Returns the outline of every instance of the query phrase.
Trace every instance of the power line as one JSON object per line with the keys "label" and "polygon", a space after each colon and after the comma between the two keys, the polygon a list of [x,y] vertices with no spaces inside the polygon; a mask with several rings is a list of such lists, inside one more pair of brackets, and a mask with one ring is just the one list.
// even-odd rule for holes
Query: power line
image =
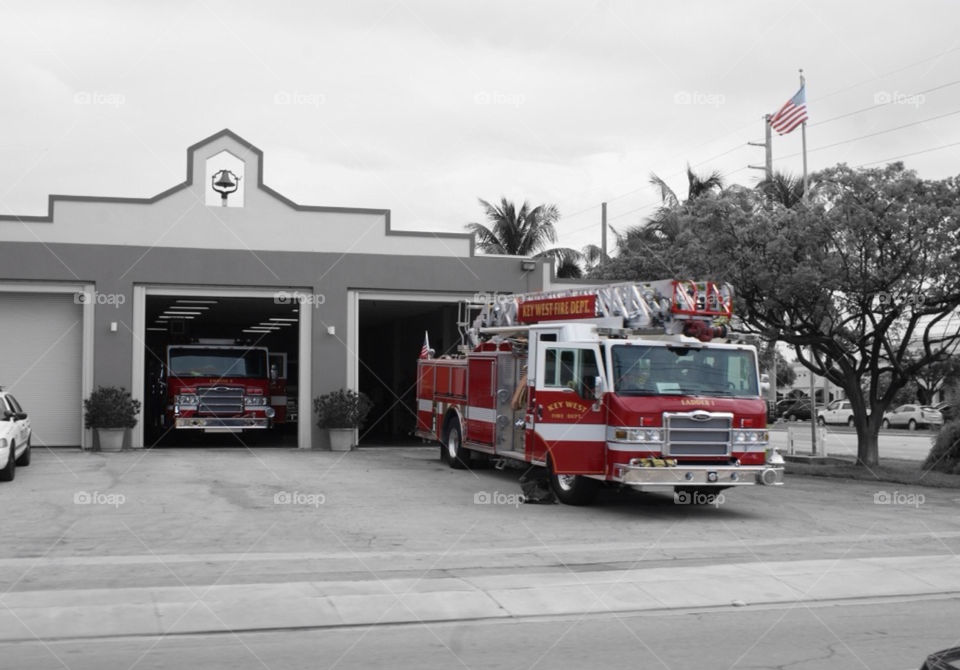
{"label": "power line", "polygon": [[945,144],[918,151],[908,153],[886,158],[879,160],[862,163],[856,167],[863,167],[879,163],[883,163],[932,152],[955,146],[960,146],[960,141],[951,143]]}
{"label": "power line", "polygon": [[[811,102],[821,101],[867,84],[876,82],[890,76],[941,58],[949,54],[960,51],[960,45],[947,50],[894,69],[818,97],[812,98]],[[891,104],[891,102],[877,104],[810,124],[811,128]],[[685,149],[674,157],[681,155],[743,131],[753,126],[755,121],[727,133],[719,137]],[[933,117],[933,118],[911,124],[821,147],[808,151],[809,153],[880,134],[897,130],[944,117]],[[694,168],[726,155],[747,145],[741,144],[710,158],[690,165]],[[643,186],[605,200],[607,202],[613,202],[645,190],[648,186]],[[565,220],[598,209],[600,202],[562,217]],[[921,95],[959,84],[960,80],[956,80],[913,94]],[[918,155],[955,145],[950,144],[904,155],[899,157]],[[658,203],[653,202],[612,218],[620,218]],[[566,233],[575,234],[596,225],[592,224]],[[800,153],[796,153],[781,157],[781,159],[796,157]],[[682,175],[682,170],[668,175],[670,177]],[[747,168],[742,168],[729,174],[734,174]],[[866,163],[862,165],[869,165],[875,163]]]}
{"label": "power line", "polygon": [[[863,108],[810,124],[809,127],[819,126],[836,120],[849,117],[867,111],[897,103],[900,98],[892,99],[883,103],[879,103]],[[960,80],[957,80],[915,93],[911,96],[923,95],[941,89],[960,84]]]}
{"label": "power line", "polygon": [[938,59],[950,53],[960,51],[960,45],[937,54],[876,76],[838,90],[811,100],[813,102],[826,99],[869,83],[873,83],[880,79],[890,76],[930,61]]}
{"label": "power line", "polygon": [[[807,150],[808,154],[860,140],[888,133],[929,122],[955,115],[960,114],[960,110],[954,110],[954,111],[914,122],[864,135]],[[781,157],[783,159],[795,157],[801,155],[801,151]]]}

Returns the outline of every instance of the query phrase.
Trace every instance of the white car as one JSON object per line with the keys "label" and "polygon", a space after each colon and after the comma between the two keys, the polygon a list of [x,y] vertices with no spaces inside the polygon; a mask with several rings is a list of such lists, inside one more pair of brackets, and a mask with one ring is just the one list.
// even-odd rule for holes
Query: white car
{"label": "white car", "polygon": [[940,427],[943,423],[943,417],[940,411],[928,406],[922,406],[914,404],[900,406],[893,410],[884,413],[882,424],[883,428],[888,428],[892,426],[905,426],[910,430],[914,430],[919,426]]}
{"label": "white car", "polygon": [[849,400],[835,400],[822,409],[817,412],[817,421],[819,425],[832,424],[845,424],[852,427],[854,424],[852,405]]}
{"label": "white car", "polygon": [[30,444],[31,434],[31,428],[28,416],[23,410],[13,395],[0,389],[0,462],[4,463],[0,471],[0,481],[11,481],[15,478],[16,466],[29,466],[31,458]]}

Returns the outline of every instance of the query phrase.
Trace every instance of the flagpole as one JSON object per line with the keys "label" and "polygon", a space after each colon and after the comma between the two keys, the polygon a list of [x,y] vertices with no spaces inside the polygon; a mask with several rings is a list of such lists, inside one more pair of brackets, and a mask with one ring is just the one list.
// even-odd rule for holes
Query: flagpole
{"label": "flagpole", "polygon": [[[810,369],[810,386],[809,390],[810,394],[811,428],[811,447],[812,455],[818,455],[818,437],[815,386],[814,373]],[[807,153],[806,131],[807,123],[805,119],[802,123],[802,149],[803,171],[803,202],[807,202],[809,189],[808,178]],[[801,89],[804,91],[804,101],[806,97],[805,84],[805,79],[802,67],[799,71]],[[813,359],[813,350],[811,346],[810,352],[811,360]]]}
{"label": "flagpole", "polygon": [[[807,147],[806,134],[807,123],[805,119],[802,123],[802,149],[803,171],[803,200],[807,202],[808,189]],[[802,67],[799,71],[800,75],[800,84],[802,89],[804,89],[804,98],[805,96],[805,78],[803,74],[803,70]]]}

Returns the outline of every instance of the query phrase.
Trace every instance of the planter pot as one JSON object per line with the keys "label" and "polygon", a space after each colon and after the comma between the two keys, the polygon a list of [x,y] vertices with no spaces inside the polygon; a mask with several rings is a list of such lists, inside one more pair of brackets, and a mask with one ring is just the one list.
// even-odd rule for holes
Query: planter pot
{"label": "planter pot", "polygon": [[333,428],[328,429],[331,451],[350,451],[353,445],[354,431],[356,430],[352,428]]}
{"label": "planter pot", "polygon": [[126,428],[98,428],[97,431],[100,449],[102,452],[118,452],[122,450],[124,439],[126,432]]}

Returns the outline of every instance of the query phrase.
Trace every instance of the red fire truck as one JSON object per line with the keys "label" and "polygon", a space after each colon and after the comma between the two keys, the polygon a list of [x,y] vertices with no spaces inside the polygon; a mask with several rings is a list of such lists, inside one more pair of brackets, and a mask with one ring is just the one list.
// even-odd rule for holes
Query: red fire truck
{"label": "red fire truck", "polygon": [[208,432],[229,432],[241,430],[270,428],[275,413],[270,404],[270,389],[271,377],[268,365],[268,349],[261,347],[201,343],[186,345],[171,345],[167,347],[166,381],[167,405],[165,415],[166,426],[178,429],[199,429]]}
{"label": "red fire truck", "polygon": [[545,467],[556,497],[566,504],[588,504],[604,481],[639,488],[671,488],[679,492],[710,494],[731,486],[783,484],[783,458],[769,447],[764,403],[755,347],[732,336],[727,327],[732,316],[732,290],[727,284],[666,280],[648,283],[626,283],[508,296],[462,305],[459,322],[463,343],[460,356],[419,360],[417,391],[417,436],[441,443],[441,456],[454,468],[468,468],[473,458],[511,459]]}

